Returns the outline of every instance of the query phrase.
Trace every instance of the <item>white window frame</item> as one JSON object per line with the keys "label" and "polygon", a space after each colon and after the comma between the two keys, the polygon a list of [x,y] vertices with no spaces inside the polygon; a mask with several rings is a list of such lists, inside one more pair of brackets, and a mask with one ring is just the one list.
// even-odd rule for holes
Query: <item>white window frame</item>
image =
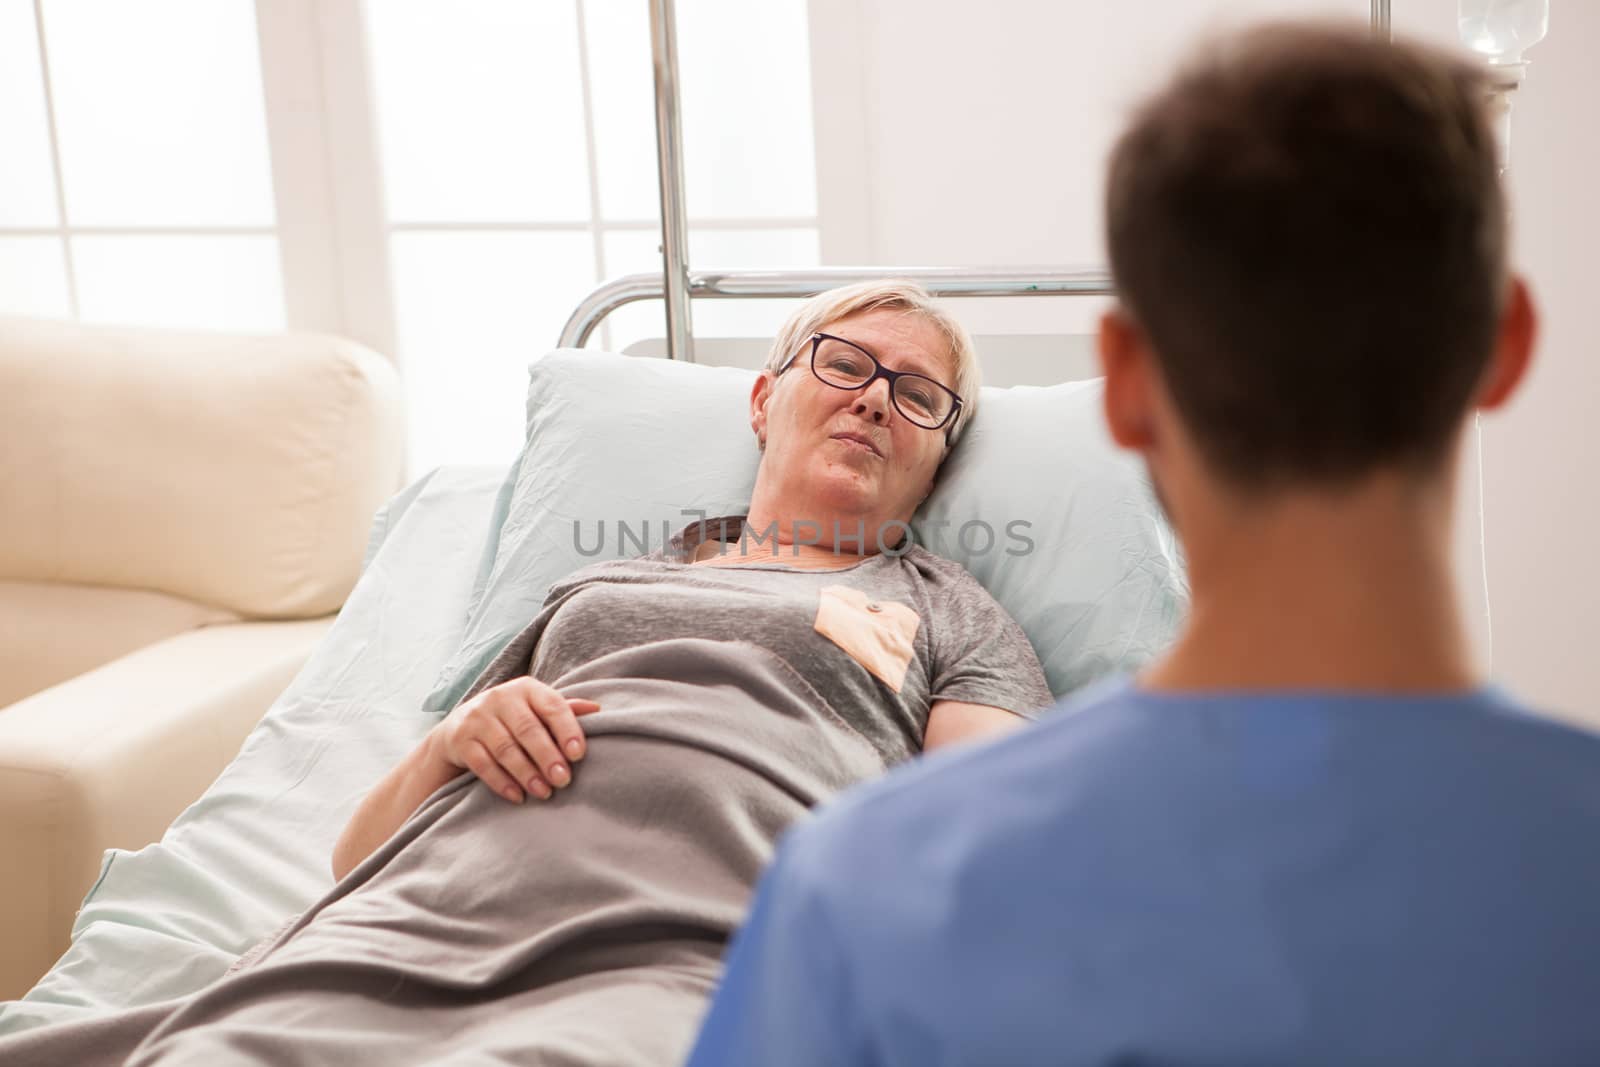
{"label": "white window frame", "polygon": [[396,327],[383,191],[370,71],[360,0],[257,0],[255,5],[284,292],[286,322],[289,329],[337,333],[396,359]]}
{"label": "white window frame", "polygon": [[860,0],[808,0],[814,141],[817,176],[818,229],[822,265],[859,266],[885,263],[872,223],[869,194],[876,184],[876,153],[868,133],[868,68],[863,51],[865,20]]}
{"label": "white window frame", "polygon": [[[361,0],[255,0],[264,94],[288,328],[339,333],[396,358],[398,333],[393,293],[389,234],[430,230],[519,232],[590,231],[599,281],[608,277],[603,235],[613,231],[659,231],[656,220],[602,218],[582,0],[575,0],[590,185],[590,220],[572,223],[390,223],[386,217],[371,64]],[[845,49],[859,49],[854,31],[861,21],[856,0],[810,0],[811,33],[825,37],[828,49],[812,48],[813,100],[818,181],[818,214],[814,217],[696,219],[692,230],[817,229],[823,263],[870,262],[870,240],[865,223],[868,186],[857,169],[866,138],[859,91],[841,93],[817,76],[817,55],[827,55],[827,70],[860,70]],[[609,347],[608,330],[599,339]]]}
{"label": "white window frame", "polygon": [[[61,241],[70,316],[82,317],[70,237],[104,235],[269,235],[278,241],[286,328],[346,336],[396,359],[398,335],[390,258],[389,233],[430,229],[524,231],[591,230],[598,281],[608,277],[603,236],[610,231],[658,231],[656,220],[601,218],[592,114],[585,115],[590,187],[590,222],[563,224],[389,224],[386,215],[373,86],[362,0],[254,0],[276,226],[73,226],[66,203],[52,94],[43,0],[33,0],[58,219],[57,225],[5,227],[0,236],[54,236]],[[880,262],[871,226],[869,196],[874,170],[864,111],[867,74],[861,61],[861,0],[808,0],[818,210],[815,217],[695,219],[694,230],[816,229],[823,265],[861,265]],[[582,0],[571,0],[576,8],[585,111],[592,109]]]}

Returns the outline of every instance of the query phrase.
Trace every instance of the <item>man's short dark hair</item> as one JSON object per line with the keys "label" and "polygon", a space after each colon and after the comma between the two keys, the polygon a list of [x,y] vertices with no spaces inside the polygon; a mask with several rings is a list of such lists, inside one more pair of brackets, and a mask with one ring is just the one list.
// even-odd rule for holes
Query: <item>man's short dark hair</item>
{"label": "man's short dark hair", "polygon": [[1506,288],[1506,222],[1485,70],[1445,52],[1416,44],[1378,42],[1365,29],[1331,24],[1276,24],[1213,42],[1138,111],[1110,156],[1106,218],[1111,267],[1121,302],[1150,344],[1178,411],[1213,471],[1243,490],[1346,484],[1381,468],[1436,471],[1453,440],[1492,354]]}

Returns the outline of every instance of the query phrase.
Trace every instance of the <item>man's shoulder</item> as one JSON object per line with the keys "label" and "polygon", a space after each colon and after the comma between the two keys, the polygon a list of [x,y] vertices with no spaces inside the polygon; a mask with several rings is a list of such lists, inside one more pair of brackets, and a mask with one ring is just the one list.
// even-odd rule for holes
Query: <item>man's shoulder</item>
{"label": "man's shoulder", "polygon": [[[1529,713],[1515,703],[1365,701],[1356,695],[1180,696],[1151,694],[1115,680],[1055,707],[1039,723],[994,741],[933,753],[829,804],[786,839],[783,885],[817,919],[866,987],[892,990],[918,974],[1000,965],[1062,981],[1058,962],[1123,939],[1152,936],[1198,946],[1191,959],[1223,951],[1231,932],[1249,928],[1256,904],[1247,887],[1277,880],[1296,883],[1307,862],[1346,864],[1354,840],[1362,843],[1360,868],[1340,867],[1345,892],[1382,898],[1398,879],[1487,914],[1504,904],[1489,873],[1503,871],[1505,854],[1521,856],[1522,895],[1553,914],[1573,912],[1573,887],[1600,895],[1600,861],[1574,866],[1569,843],[1600,834],[1600,737]],[[1335,883],[1317,883],[1284,903],[1308,929],[1323,925],[1342,908]],[[1425,870],[1416,867],[1415,841],[1427,838],[1433,859]]]}
{"label": "man's shoulder", "polygon": [[957,746],[923,756],[876,781],[853,789],[818,812],[805,829],[808,845],[830,869],[855,871],[862,880],[918,870],[933,852],[949,860],[952,840],[962,840],[962,862],[982,862],[986,855],[1031,848],[1031,835],[1045,834],[1056,848],[1099,838],[1112,811],[1124,822],[1158,814],[1164,819],[1182,819],[1183,797],[1205,792],[1245,806],[1264,782],[1304,773],[1297,791],[1341,789],[1340,768],[1371,761],[1374,774],[1391,773],[1410,782],[1405,761],[1426,759],[1439,768],[1459,766],[1460,774],[1505,788],[1521,784],[1537,794],[1593,796],[1600,817],[1600,733],[1555,721],[1491,690],[1476,698],[1425,709],[1415,701],[1390,702],[1336,694],[1182,696],[1144,692],[1120,675],[1097,683],[1041,713],[1039,722],[997,740]]}

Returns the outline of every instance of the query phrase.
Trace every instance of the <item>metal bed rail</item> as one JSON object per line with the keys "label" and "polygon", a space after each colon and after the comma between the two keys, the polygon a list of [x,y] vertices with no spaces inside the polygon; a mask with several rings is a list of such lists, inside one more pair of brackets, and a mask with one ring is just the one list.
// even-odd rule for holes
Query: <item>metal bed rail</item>
{"label": "metal bed rail", "polygon": [[[965,268],[819,267],[783,270],[689,271],[685,298],[704,299],[806,298],[842,285],[888,278],[907,279],[921,284],[937,297],[1104,296],[1113,294],[1110,273],[1099,268]],[[618,308],[634,302],[668,297],[668,286],[661,272],[626,275],[600,285],[586,296],[567,321],[560,335],[559,347],[582,347],[604,318]],[[686,358],[688,349],[672,351],[673,358]]]}
{"label": "metal bed rail", "polygon": [[[1105,270],[1000,270],[952,268],[821,268],[791,271],[758,271],[694,272],[689,269],[674,0],[649,0],[657,143],[658,181],[661,208],[663,272],[627,276],[602,284],[584,299],[562,330],[561,347],[581,347],[597,325],[609,312],[634,301],[659,298],[665,300],[668,358],[692,361],[691,298],[806,297],[836,286],[877,278],[904,277],[920,282],[936,296],[1109,295],[1110,279]],[[1370,23],[1373,34],[1387,40],[1391,31],[1391,0],[1370,0]]]}
{"label": "metal bed rail", "polygon": [[1373,35],[1383,40],[1387,41],[1392,39],[1391,0],[1371,0],[1369,21]]}
{"label": "metal bed rail", "polygon": [[685,202],[674,5],[673,0],[650,0],[650,22],[655,93],[655,116],[659,195],[662,229],[663,274],[668,348],[670,357],[692,361],[692,328],[686,206]]}

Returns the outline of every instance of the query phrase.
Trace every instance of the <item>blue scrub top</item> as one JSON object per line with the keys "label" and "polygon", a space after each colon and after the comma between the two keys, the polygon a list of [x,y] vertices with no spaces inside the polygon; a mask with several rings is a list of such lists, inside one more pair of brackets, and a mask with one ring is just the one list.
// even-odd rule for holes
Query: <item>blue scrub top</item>
{"label": "blue scrub top", "polygon": [[1600,1064],[1600,736],[1531,715],[1493,687],[1458,696],[1390,697],[1328,692],[1189,696],[1148,694],[1116,678],[1003,741],[935,753],[839,800],[787,836],[729,953],[729,966],[690,1061],[693,1066],[1004,1065],[1489,1065]]}

